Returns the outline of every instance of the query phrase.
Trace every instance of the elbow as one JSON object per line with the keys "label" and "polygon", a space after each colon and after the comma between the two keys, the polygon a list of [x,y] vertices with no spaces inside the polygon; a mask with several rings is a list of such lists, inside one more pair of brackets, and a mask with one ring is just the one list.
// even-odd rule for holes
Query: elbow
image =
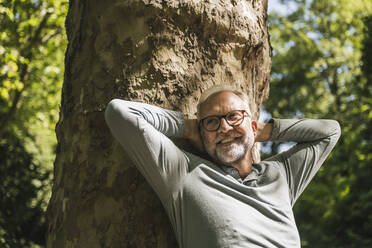
{"label": "elbow", "polygon": [[112,99],[107,105],[105,111],[105,120],[109,127],[111,127],[111,125],[118,117],[121,113],[123,109],[123,105],[124,101],[119,99]]}
{"label": "elbow", "polygon": [[336,135],[339,136],[341,135],[341,127],[338,121],[334,120],[330,120],[332,123],[332,129],[331,133]]}
{"label": "elbow", "polygon": [[118,107],[123,103],[120,103],[124,100],[117,99],[113,99],[107,104],[105,114],[112,112],[110,111],[114,111],[120,108]]}
{"label": "elbow", "polygon": [[111,119],[111,118],[115,112],[116,107],[117,103],[117,99],[114,99],[110,101],[107,105],[105,111],[105,119],[107,124],[109,124]]}
{"label": "elbow", "polygon": [[339,138],[341,135],[341,127],[338,121],[334,120],[327,120],[327,128],[326,128],[328,136],[332,140],[336,143]]}

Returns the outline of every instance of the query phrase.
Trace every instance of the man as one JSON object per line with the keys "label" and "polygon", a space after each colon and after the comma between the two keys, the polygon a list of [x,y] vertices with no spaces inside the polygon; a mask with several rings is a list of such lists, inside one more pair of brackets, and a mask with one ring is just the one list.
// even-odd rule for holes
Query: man
{"label": "man", "polygon": [[[197,120],[185,120],[182,113],[168,110],[142,103],[125,101],[116,99],[110,102],[105,113],[106,120],[112,132],[158,195],[165,208],[174,229],[179,246],[183,248],[248,247],[300,247],[300,240],[292,210],[293,205],[315,174],[338,140],[340,133],[339,123],[332,120],[283,120],[273,119],[265,124],[257,124],[252,118],[245,95],[231,87],[218,86],[211,89],[202,96],[198,105]],[[252,148],[254,143],[267,140],[297,142],[296,146],[285,152],[258,163],[252,163]],[[210,158],[205,159],[179,149],[168,137],[183,137],[188,139],[201,151],[206,151]]]}

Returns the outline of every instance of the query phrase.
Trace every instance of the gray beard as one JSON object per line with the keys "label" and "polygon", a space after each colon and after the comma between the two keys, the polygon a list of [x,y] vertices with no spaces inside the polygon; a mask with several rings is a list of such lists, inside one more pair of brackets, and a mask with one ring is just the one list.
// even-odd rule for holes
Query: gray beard
{"label": "gray beard", "polygon": [[248,149],[247,144],[243,143],[238,143],[240,144],[233,144],[231,148],[227,150],[219,148],[216,149],[216,153],[215,154],[218,161],[226,165],[231,165],[234,163],[235,163],[244,158],[244,157],[248,151]]}

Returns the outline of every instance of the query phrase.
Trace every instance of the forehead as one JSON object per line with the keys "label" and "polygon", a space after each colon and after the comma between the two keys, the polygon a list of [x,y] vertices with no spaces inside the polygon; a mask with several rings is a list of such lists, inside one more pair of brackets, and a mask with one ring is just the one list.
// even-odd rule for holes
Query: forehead
{"label": "forehead", "polygon": [[232,92],[228,91],[222,91],[224,92],[219,92],[208,97],[206,101],[202,103],[199,114],[200,118],[203,118],[207,116],[214,115],[223,115],[232,110],[240,110],[245,109],[245,105],[242,99],[238,96]]}

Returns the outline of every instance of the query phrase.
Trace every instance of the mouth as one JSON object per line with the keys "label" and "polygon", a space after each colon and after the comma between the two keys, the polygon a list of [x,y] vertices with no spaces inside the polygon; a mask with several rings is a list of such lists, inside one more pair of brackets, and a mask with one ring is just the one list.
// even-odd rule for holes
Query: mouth
{"label": "mouth", "polygon": [[242,137],[231,137],[223,139],[218,142],[217,141],[217,145],[229,144],[241,138]]}

